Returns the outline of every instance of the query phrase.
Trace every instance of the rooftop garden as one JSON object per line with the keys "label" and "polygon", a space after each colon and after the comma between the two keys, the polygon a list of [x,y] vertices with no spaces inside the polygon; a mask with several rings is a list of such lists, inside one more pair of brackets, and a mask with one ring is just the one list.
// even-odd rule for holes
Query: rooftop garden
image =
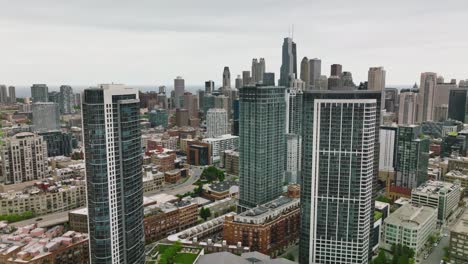
{"label": "rooftop garden", "polygon": [[382,213],[378,211],[374,211],[374,221],[376,221],[382,218]]}
{"label": "rooftop garden", "polygon": [[146,264],[192,264],[193,264],[202,250],[199,248],[189,247],[185,247],[179,242],[172,244],[158,244],[150,253],[147,257]]}

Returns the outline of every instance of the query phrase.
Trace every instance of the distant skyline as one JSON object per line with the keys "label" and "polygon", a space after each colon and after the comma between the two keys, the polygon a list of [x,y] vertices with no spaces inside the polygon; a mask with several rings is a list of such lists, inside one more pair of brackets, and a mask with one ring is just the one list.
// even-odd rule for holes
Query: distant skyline
{"label": "distant skyline", "polygon": [[93,1],[89,0],[73,1],[46,0],[40,1],[27,0],[19,1],[0,0],[2,15],[0,19],[0,33],[2,40],[0,47],[0,84],[26,86],[36,83],[45,83],[51,86],[65,84],[87,86],[112,82],[133,85],[167,85],[172,88],[174,78],[179,75],[184,77],[187,86],[203,86],[205,80],[214,80],[217,88],[221,85],[223,66],[230,66],[232,81],[244,70],[250,70],[252,58],[265,57],[266,72],[274,72],[279,79],[283,38],[289,35],[288,30],[294,23],[294,40],[297,44],[297,57],[299,62],[304,57],[322,59],[322,73],[329,75],[329,66],[334,63],[343,64],[343,71],[351,71],[356,84],[366,80],[369,67],[383,66],[387,72],[386,86],[409,85],[419,81],[421,72],[436,72],[447,79],[468,79],[466,47],[468,43],[465,25],[468,14],[468,2],[464,0],[449,0],[442,2],[434,0],[392,1],[376,2],[371,0],[351,1],[327,1],[321,0],[297,1],[262,0],[254,1],[240,0],[229,5],[222,1],[209,0],[201,1],[109,0]]}

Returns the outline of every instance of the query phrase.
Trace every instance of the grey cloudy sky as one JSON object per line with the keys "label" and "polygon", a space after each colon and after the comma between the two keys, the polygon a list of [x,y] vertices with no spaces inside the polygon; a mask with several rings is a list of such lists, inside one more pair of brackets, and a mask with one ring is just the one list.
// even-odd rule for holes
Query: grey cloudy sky
{"label": "grey cloudy sky", "polygon": [[232,79],[243,70],[249,70],[252,57],[265,57],[267,71],[274,71],[278,78],[281,59],[282,38],[287,36],[289,25],[294,24],[294,39],[297,44],[299,63],[303,56],[322,58],[323,72],[329,75],[329,64],[342,63],[345,71],[351,71],[356,81],[366,80],[369,66],[384,66],[387,71],[387,84],[411,84],[419,80],[420,71],[434,71],[448,78],[468,79],[468,0],[462,0],[339,0],[310,0],[306,1],[286,0],[239,0],[233,1],[211,0],[112,0],[0,0],[0,83],[23,85],[34,83],[92,85],[105,82],[119,82],[129,84],[170,84],[177,75],[183,76],[189,85],[201,85],[205,80],[212,79],[219,85],[224,65],[230,66]]}

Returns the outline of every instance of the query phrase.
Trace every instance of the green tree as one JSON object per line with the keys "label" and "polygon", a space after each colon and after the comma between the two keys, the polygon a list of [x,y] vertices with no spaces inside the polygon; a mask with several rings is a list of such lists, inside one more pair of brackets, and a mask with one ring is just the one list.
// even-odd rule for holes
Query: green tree
{"label": "green tree", "polygon": [[203,208],[205,207],[201,208],[199,213],[200,217],[206,221],[211,215],[211,212],[209,208]]}
{"label": "green tree", "polygon": [[389,198],[383,195],[381,195],[377,197],[376,200],[382,202],[389,203],[391,204],[392,202],[393,201]]}
{"label": "green tree", "polygon": [[224,175],[224,171],[221,170],[213,166],[209,166],[209,167],[204,169],[201,175],[202,178],[206,179],[206,181],[211,182],[218,180],[219,181],[224,181],[225,177]]}
{"label": "green tree", "polygon": [[294,262],[295,260],[295,258],[293,254],[292,253],[288,253],[284,258],[286,259]]}
{"label": "green tree", "polygon": [[382,250],[380,250],[378,256],[375,260],[374,263],[377,264],[387,264],[388,262],[385,252]]}

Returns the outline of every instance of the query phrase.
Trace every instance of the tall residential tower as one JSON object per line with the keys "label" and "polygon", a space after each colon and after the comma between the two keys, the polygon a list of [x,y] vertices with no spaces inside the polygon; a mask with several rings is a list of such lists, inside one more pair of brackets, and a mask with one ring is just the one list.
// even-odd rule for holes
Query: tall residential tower
{"label": "tall residential tower", "polygon": [[145,263],[143,221],[143,193],[142,170],[141,135],[139,123],[139,99],[137,90],[114,84],[105,84],[98,87],[86,89],[83,93],[82,116],[86,171],[89,237],[90,245],[90,258],[92,264],[139,263]]}

